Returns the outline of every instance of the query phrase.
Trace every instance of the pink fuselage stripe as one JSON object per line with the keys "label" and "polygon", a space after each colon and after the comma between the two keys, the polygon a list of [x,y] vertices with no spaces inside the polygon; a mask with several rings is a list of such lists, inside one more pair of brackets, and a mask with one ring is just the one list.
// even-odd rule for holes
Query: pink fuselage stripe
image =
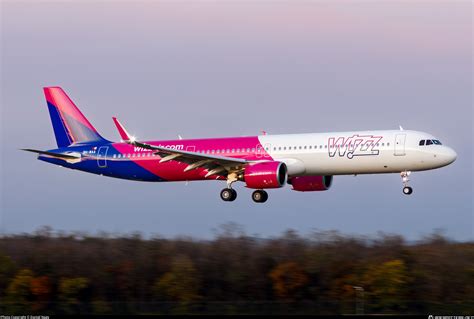
{"label": "pink fuselage stripe", "polygon": [[[263,148],[257,137],[253,137],[220,138],[212,139],[175,140],[161,141],[146,141],[147,144],[173,148],[177,148],[181,150],[218,156],[240,158],[250,160],[273,160]],[[126,156],[125,160],[130,160],[150,172],[168,181],[202,180],[205,179],[225,179],[221,176],[214,175],[204,178],[208,171],[203,168],[193,169],[187,172],[183,171],[189,164],[173,160],[162,163],[158,162],[162,159],[158,156],[152,156],[148,157],[147,154],[152,154],[153,151],[137,147],[124,143],[114,143],[113,146],[117,151]],[[140,157],[132,157],[128,154],[140,155]],[[219,153],[211,153],[212,150],[219,150]],[[225,150],[224,154],[221,150]]]}

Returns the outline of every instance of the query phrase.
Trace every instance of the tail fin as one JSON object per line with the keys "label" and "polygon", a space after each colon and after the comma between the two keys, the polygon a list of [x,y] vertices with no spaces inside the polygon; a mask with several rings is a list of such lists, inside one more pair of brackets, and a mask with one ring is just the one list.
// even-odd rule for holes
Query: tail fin
{"label": "tail fin", "polygon": [[66,147],[74,143],[81,143],[106,141],[97,131],[80,111],[72,101],[60,87],[45,87],[44,91],[51,119],[58,147]]}

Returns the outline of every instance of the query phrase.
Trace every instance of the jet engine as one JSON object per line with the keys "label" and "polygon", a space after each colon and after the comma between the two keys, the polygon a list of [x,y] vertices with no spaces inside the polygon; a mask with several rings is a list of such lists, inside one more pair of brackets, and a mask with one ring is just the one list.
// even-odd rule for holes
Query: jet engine
{"label": "jet engine", "polygon": [[297,177],[293,177],[287,182],[293,186],[293,190],[305,192],[310,191],[323,191],[327,190],[331,187],[333,176],[301,176]]}
{"label": "jet engine", "polygon": [[243,176],[243,178],[248,188],[258,189],[271,188],[278,188],[284,186],[287,179],[287,169],[286,164],[276,161],[269,161],[267,162],[263,162],[252,164],[246,167]]}

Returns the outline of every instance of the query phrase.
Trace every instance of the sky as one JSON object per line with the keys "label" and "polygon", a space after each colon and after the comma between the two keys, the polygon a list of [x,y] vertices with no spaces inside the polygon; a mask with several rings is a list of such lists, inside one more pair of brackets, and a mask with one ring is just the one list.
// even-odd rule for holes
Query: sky
{"label": "sky", "polygon": [[[125,233],[137,232],[168,237],[185,236],[210,239],[220,225],[232,222],[240,225],[248,234],[266,237],[277,236],[289,228],[306,235],[313,231],[336,230],[349,235],[400,234],[415,241],[439,230],[454,240],[474,240],[473,186],[472,5],[470,1],[73,1],[1,1],[1,140],[0,229],[3,234],[30,233],[44,225],[65,231]],[[56,146],[42,87],[62,86],[104,138],[119,141],[111,116],[117,116],[132,134],[143,140],[175,139],[179,134],[185,138],[257,135],[262,129],[270,134],[389,129],[405,128],[431,133],[458,152],[457,162],[437,170],[412,173],[411,178],[412,196],[403,196],[400,175],[379,175],[336,176],[328,192],[298,193],[289,188],[269,190],[269,199],[264,205],[253,203],[243,183],[237,184],[238,198],[234,203],[223,202],[218,196],[226,182],[148,183],[120,180],[66,169],[39,161],[32,153],[21,152],[20,148],[50,149]]]}

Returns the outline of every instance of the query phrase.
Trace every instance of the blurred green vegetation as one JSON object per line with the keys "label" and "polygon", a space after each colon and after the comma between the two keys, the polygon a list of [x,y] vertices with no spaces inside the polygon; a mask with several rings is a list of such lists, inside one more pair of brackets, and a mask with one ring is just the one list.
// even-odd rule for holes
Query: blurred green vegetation
{"label": "blurred green vegetation", "polygon": [[9,235],[0,237],[0,314],[22,314],[36,312],[44,314],[178,314],[185,313],[208,314],[352,314],[356,313],[377,314],[474,314],[474,242],[453,242],[437,232],[416,242],[408,242],[400,236],[381,234],[375,237],[346,236],[336,232],[317,232],[304,236],[290,230],[276,238],[265,239],[249,236],[237,227],[227,225],[211,240],[198,240],[190,238],[143,238],[140,234],[118,235],[103,234],[96,236],[78,233],[61,233],[45,227],[30,235]]}

